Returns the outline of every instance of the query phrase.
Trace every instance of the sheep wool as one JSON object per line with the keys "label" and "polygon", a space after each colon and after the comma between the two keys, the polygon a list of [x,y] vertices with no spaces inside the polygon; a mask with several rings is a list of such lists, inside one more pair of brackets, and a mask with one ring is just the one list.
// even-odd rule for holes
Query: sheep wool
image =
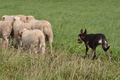
{"label": "sheep wool", "polygon": [[45,42],[45,38],[44,33],[40,30],[36,29],[32,30],[27,30],[25,27],[22,31],[21,29],[19,33],[22,33],[22,41],[23,47],[24,49],[27,48],[25,49],[31,48],[29,49],[34,50],[30,52],[33,52],[34,51],[34,53],[37,53],[37,50],[35,50],[36,47],[40,48],[42,54],[46,53],[45,52],[45,46],[46,48]]}
{"label": "sheep wool", "polygon": [[9,38],[12,31],[12,25],[10,21],[0,21],[0,37],[1,37],[6,41],[7,47],[9,44]]}
{"label": "sheep wool", "polygon": [[45,40],[48,41],[49,41],[50,45],[50,49],[52,54],[52,48],[53,36],[52,27],[50,23],[51,22],[49,22],[45,20],[37,20],[32,16],[27,16],[26,18],[26,22],[31,24],[32,25],[32,29],[38,29],[42,31],[43,31],[43,32],[45,36]]}

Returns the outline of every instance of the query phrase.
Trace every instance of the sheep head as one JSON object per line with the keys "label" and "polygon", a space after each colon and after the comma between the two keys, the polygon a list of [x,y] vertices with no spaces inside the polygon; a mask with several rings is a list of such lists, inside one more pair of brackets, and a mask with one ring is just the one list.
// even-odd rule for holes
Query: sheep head
{"label": "sheep head", "polygon": [[18,34],[21,38],[22,36],[22,35],[25,31],[32,30],[31,28],[23,28],[21,29],[20,29]]}
{"label": "sheep head", "polygon": [[36,19],[32,16],[27,16],[26,18],[26,22],[30,22],[31,21]]}
{"label": "sheep head", "polygon": [[20,20],[20,17],[16,16],[15,15],[14,20]]}

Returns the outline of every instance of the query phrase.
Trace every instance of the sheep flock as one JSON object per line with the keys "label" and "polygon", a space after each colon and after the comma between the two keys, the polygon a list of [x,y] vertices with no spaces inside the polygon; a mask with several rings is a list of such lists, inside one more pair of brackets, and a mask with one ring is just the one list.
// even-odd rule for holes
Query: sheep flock
{"label": "sheep flock", "polygon": [[[41,54],[45,54],[46,45],[45,42],[48,41],[49,41],[50,47],[50,52],[52,55],[52,48],[53,36],[52,27],[50,23],[51,22],[49,22],[45,20],[36,20],[34,17],[34,16],[17,15],[4,15],[3,17],[2,15],[2,20],[0,22],[0,38],[2,38],[2,42],[5,46],[9,47],[13,46],[13,47],[18,49],[29,50],[31,54],[32,53],[38,53],[40,51]],[[13,41],[15,41],[15,44],[13,44]]]}

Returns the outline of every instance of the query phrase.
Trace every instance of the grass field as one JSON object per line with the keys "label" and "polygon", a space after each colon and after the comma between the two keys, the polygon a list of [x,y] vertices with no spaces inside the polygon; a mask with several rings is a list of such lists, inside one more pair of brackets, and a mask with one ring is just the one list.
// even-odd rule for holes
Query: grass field
{"label": "grass field", "polygon": [[[42,19],[49,21],[52,25],[54,35],[53,50],[53,56],[50,55],[49,44],[47,43],[46,55],[44,56],[43,56],[39,54],[37,56],[39,57],[35,58],[34,59],[34,55],[31,55],[27,52],[10,48],[6,48],[1,45],[3,44],[0,44],[0,80],[120,80],[120,34],[119,36],[120,30],[120,0],[0,0],[1,5],[0,6],[0,16],[7,15],[15,15],[20,14],[27,15],[31,15],[35,16],[35,18],[39,20],[44,20]],[[80,29],[87,29],[88,34],[89,33],[102,33],[106,36],[108,43],[110,46],[110,51],[112,55],[113,58],[111,62],[108,59],[108,57],[102,49],[101,46],[97,47],[97,59],[93,60],[89,59],[84,59],[85,48],[84,43],[80,44],[77,43],[77,40]],[[91,50],[88,52],[91,53]]]}

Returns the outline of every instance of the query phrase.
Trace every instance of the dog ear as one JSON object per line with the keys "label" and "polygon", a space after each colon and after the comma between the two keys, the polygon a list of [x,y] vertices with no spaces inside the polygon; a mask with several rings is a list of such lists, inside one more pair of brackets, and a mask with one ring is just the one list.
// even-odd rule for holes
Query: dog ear
{"label": "dog ear", "polygon": [[82,30],[81,28],[80,33],[83,33],[83,29]]}
{"label": "dog ear", "polygon": [[87,30],[85,29],[84,33],[87,34]]}

